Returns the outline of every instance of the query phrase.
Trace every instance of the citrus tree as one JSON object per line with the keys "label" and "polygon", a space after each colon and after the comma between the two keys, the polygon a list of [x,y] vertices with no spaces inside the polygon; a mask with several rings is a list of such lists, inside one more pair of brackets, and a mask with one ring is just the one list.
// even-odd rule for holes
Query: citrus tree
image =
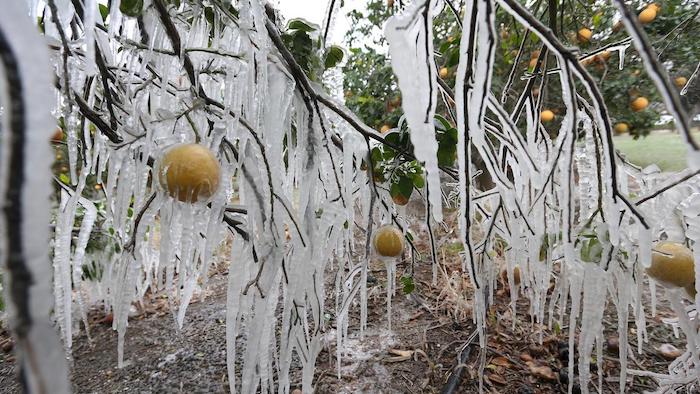
{"label": "citrus tree", "polygon": [[[629,46],[628,37],[620,21],[616,8],[609,2],[566,2],[560,5],[553,21],[556,34],[568,45],[580,48],[579,57],[599,85],[619,133],[628,132],[637,138],[646,135],[660,122],[665,110],[653,83],[644,71],[641,59],[632,47],[624,53],[605,49],[621,44]],[[349,11],[351,29],[347,34],[346,41],[351,54],[345,67],[345,92],[347,105],[369,124],[379,130],[384,124],[395,127],[401,114],[398,88],[386,56],[386,40],[380,32],[386,20],[402,9],[399,3],[380,0],[370,0],[365,9]],[[699,45],[693,36],[698,3],[694,1],[676,0],[653,4],[649,9],[649,2],[637,1],[629,3],[629,7],[645,16],[644,28],[659,57],[679,89],[683,88],[698,61]],[[499,38],[493,83],[498,88],[509,87],[502,100],[514,100],[513,94],[521,90],[536,65],[542,44],[540,40],[516,24],[507,12],[498,9],[495,21]],[[436,60],[442,80],[452,84],[459,59],[460,32],[459,23],[453,12],[443,12],[434,19],[434,46],[438,53]],[[563,111],[558,87],[553,83],[542,90],[541,108],[556,115],[546,121],[551,132],[556,129],[557,114]],[[548,23],[550,17],[546,2],[539,2],[533,12]],[[645,97],[648,107],[641,100],[633,107],[634,99]],[[540,94],[540,88],[534,87],[535,94]]]}
{"label": "citrus tree", "polygon": [[[536,2],[527,6],[516,0],[479,0],[457,7],[449,2],[426,0],[370,7],[370,25],[387,19],[377,44],[388,43],[388,54],[353,49],[347,65],[347,108],[333,93],[344,51],[326,44],[328,29],[342,2],[330,1],[323,26],[285,19],[270,5],[254,0],[229,1],[127,0],[112,2],[46,0],[8,3],[0,14],[0,59],[2,66],[2,215],[0,258],[4,264],[10,325],[17,340],[23,388],[29,392],[69,392],[64,351],[70,352],[76,321],[88,327],[86,306],[97,303],[112,313],[118,338],[117,364],[123,366],[129,308],[153,292],[164,292],[181,328],[192,296],[206,287],[209,269],[220,259],[229,260],[226,311],[226,352],[231,392],[288,392],[297,369],[304,392],[313,391],[314,371],[333,313],[338,369],[349,331],[367,329],[368,261],[375,257],[386,263],[389,322],[397,261],[405,250],[413,260],[421,257],[400,206],[417,190],[426,203],[427,238],[431,240],[447,204],[457,205],[461,266],[474,287],[473,311],[481,345],[486,346],[486,314],[496,281],[495,249],[505,256],[510,294],[528,298],[532,320],[568,328],[570,349],[578,341],[578,380],[583,390],[589,391],[591,355],[600,336],[603,312],[609,300],[618,311],[621,367],[620,392],[625,391],[630,310],[639,336],[646,330],[645,311],[640,301],[645,286],[663,283],[688,341],[687,352],[668,368],[670,373],[653,375],[665,388],[697,385],[700,355],[697,318],[687,315],[682,296],[700,305],[696,290],[698,233],[700,149],[691,134],[686,92],[697,88],[697,66],[691,67],[682,92],[674,84],[676,66],[660,57],[647,28],[672,7],[630,7],[621,0],[583,10],[576,2]],[[664,105],[688,145],[691,168],[668,178],[647,174],[616,156],[612,135],[625,114],[609,109],[603,89],[609,77],[590,69],[589,59],[621,56],[633,47],[643,70],[659,94],[642,93]],[[677,7],[690,13],[669,34],[683,33],[696,21],[691,2],[676,2]],[[49,167],[56,154],[68,158],[51,183]],[[50,263],[48,247],[50,215],[48,196],[54,192]],[[455,185],[456,194],[447,202],[443,197],[443,182]],[[98,232],[112,245],[87,248]],[[620,106],[646,107],[640,93]],[[623,23],[616,33],[606,30],[612,14]],[[574,352],[569,352],[569,391],[573,386]],[[429,242],[428,263],[437,264],[435,242]],[[335,277],[335,291],[324,290],[326,274]],[[492,185],[474,181],[480,171],[489,175]],[[360,322],[350,322],[348,311],[360,308]],[[359,69],[369,73],[368,84],[356,76]],[[50,139],[59,149],[49,155]],[[630,191],[630,178],[640,190]]]}

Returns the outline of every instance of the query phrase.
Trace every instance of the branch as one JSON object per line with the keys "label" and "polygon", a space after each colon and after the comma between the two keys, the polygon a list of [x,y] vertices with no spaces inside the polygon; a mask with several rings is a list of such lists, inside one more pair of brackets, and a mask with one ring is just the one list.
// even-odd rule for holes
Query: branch
{"label": "branch", "polygon": [[77,93],[73,97],[75,102],[78,106],[83,115],[89,120],[112,142],[118,144],[123,142],[123,138],[112,129]]}

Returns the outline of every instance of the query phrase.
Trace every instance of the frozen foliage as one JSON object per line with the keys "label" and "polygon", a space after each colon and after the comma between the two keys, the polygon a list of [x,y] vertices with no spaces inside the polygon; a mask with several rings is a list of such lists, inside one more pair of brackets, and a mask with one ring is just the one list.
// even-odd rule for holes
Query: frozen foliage
{"label": "frozen foliage", "polygon": [[[507,275],[513,296],[523,295],[530,300],[530,313],[535,322],[569,326],[569,344],[572,349],[577,336],[579,350],[578,371],[582,392],[590,392],[590,361],[594,351],[599,355],[602,348],[602,316],[608,299],[615,305],[619,320],[621,372],[620,391],[625,389],[628,317],[631,311],[636,325],[638,347],[645,339],[645,309],[642,303],[643,269],[651,263],[651,241],[669,238],[684,242],[698,239],[690,223],[697,220],[699,199],[695,195],[696,173],[689,171],[665,186],[658,183],[656,174],[648,174],[618,158],[613,147],[610,121],[600,92],[575,55],[516,0],[466,2],[462,22],[461,54],[454,88],[456,123],[459,131],[460,227],[464,250],[464,268],[470,272],[474,288],[474,319],[480,329],[481,345],[485,344],[485,310],[494,290],[495,274],[491,253],[498,241],[506,244]],[[431,41],[419,35],[432,14],[439,11],[441,2],[417,1],[386,23],[395,68],[403,96],[425,98],[404,106],[409,124],[432,110],[433,87],[429,82],[419,83],[424,76],[432,76],[432,70],[423,70],[423,76],[412,78],[413,86],[401,81],[402,74],[418,64],[434,65]],[[499,6],[543,41],[542,51],[557,63],[553,66],[541,61],[515,103],[496,99],[491,84],[497,34],[495,34],[495,6]],[[560,79],[562,99],[568,107],[555,138],[551,139],[539,123],[540,104],[530,90],[544,83],[538,75],[545,67],[553,69],[549,74]],[[697,381],[697,323],[681,317],[679,324],[688,337],[690,356],[674,364],[670,375],[662,380],[663,386]],[[685,115],[674,92],[660,66],[652,64],[653,51],[644,58],[674,116],[681,122]],[[480,155],[496,186],[493,190],[477,190],[472,181],[472,154]],[[622,54],[632,41],[640,52],[648,51],[641,32],[633,27],[636,20],[627,10],[622,16],[633,37],[612,48]],[[569,393],[572,389],[575,362],[571,351],[569,363]],[[519,265],[521,284],[513,284],[513,269]],[[635,194],[644,196],[633,201],[630,183],[640,188]],[[553,281],[555,290],[547,305],[547,290]],[[692,156],[696,154],[692,139],[687,137]],[[517,126],[524,117],[527,128],[520,131]],[[671,300],[680,296],[675,291],[668,291]],[[413,59],[414,55],[428,60]]]}
{"label": "frozen foliage", "polygon": [[[373,144],[384,140],[306,76],[280,38],[278,14],[257,0],[195,2],[146,0],[137,16],[123,14],[114,3],[103,19],[96,1],[31,0],[31,14],[42,12],[56,77],[55,116],[64,119],[70,163],[70,185],[62,184],[54,237],[54,313],[67,353],[80,318],[87,329],[86,307],[96,303],[112,313],[118,337],[118,366],[123,366],[129,354],[125,339],[130,309],[152,291],[166,293],[176,329],[186,324],[188,303],[206,287],[210,268],[220,260],[222,245],[230,246],[226,320],[228,373],[231,392],[286,392],[299,380],[289,371],[300,368],[303,392],[312,392],[315,363],[327,337],[327,310],[335,311],[338,374],[350,330],[366,330],[368,264],[375,257],[370,238],[377,225],[392,222],[406,233],[406,225],[391,205],[388,193],[376,186],[359,166]],[[663,238],[696,243],[700,237],[700,184],[693,169],[670,180],[626,163],[614,150],[610,121],[600,92],[575,55],[516,0],[480,0],[465,3],[459,65],[453,89],[458,140],[459,221],[464,267],[474,286],[474,316],[482,346],[486,346],[486,310],[493,297],[497,271],[492,257],[497,245],[504,245],[511,296],[528,298],[532,322],[568,328],[570,349],[578,339],[578,374],[583,392],[590,392],[590,367],[593,351],[599,364],[602,359],[602,316],[609,300],[619,316],[621,391],[625,388],[627,370],[628,319],[632,318],[637,329],[636,346],[641,347],[646,337],[646,314],[656,310],[643,305],[644,269],[651,263],[651,242]],[[438,89],[451,94],[437,79],[432,34],[432,16],[444,10],[442,1],[415,0],[388,21],[385,30],[403,98],[402,104],[417,158],[427,169],[427,226],[442,221],[442,199],[434,122]],[[514,103],[491,86],[496,44],[495,11],[498,5],[543,42],[541,61]],[[221,166],[220,186],[212,197],[192,203],[179,201],[160,185],[159,167],[164,149],[182,142],[201,144],[214,152]],[[38,318],[27,333],[43,363],[27,365],[31,386],[51,378],[60,392],[68,389],[64,367],[45,370],[48,361],[63,366],[47,319],[50,296],[46,281],[33,286],[30,312]],[[666,292],[680,318],[672,323],[686,333],[688,349],[658,381],[667,388],[697,383],[700,372],[700,339],[696,308],[688,314],[677,291]],[[554,138],[539,124],[540,102],[530,93],[545,84],[539,76],[545,67],[552,78],[558,78],[567,110]],[[23,184],[22,193],[30,193],[21,234],[41,240],[45,233],[46,168]],[[0,15],[0,31],[13,47],[42,48],[19,7],[13,6]],[[86,244],[99,215],[116,245],[115,252],[86,256]],[[644,57],[674,116],[682,122],[685,116],[664,76],[648,52]],[[38,48],[19,57],[23,81],[28,74],[46,75]],[[622,14],[632,38],[611,49],[623,53],[631,43],[644,53],[646,40],[627,12]],[[479,155],[496,186],[491,190],[477,190],[472,155]],[[82,197],[89,176],[104,186],[105,210]],[[45,102],[48,80],[27,81],[23,102]],[[46,167],[45,136],[29,133],[33,166]],[[27,256],[28,267],[38,279],[49,278],[45,255]],[[388,325],[395,288],[395,261],[386,260]],[[100,264],[100,273],[93,283],[81,275],[87,262]],[[366,231],[364,249],[355,251],[355,222]],[[323,42],[339,2],[330,2],[324,23]],[[48,119],[28,118],[28,129],[50,129]],[[360,327],[352,327],[348,313],[359,301]],[[574,352],[569,353],[569,393],[573,388]],[[2,146],[2,170],[7,174],[8,150]],[[337,94],[338,74],[325,75]],[[72,236],[78,213],[83,213],[77,237]],[[334,277],[334,288],[327,292],[323,281]],[[516,265],[520,272],[520,284],[513,281]],[[5,67],[3,77],[12,82],[11,73]],[[20,343],[24,355],[33,354]]]}
{"label": "frozen foliage", "polygon": [[[53,66],[58,79],[55,116],[64,118],[70,163],[70,185],[62,185],[54,239],[54,313],[67,352],[81,316],[86,330],[85,307],[97,303],[114,316],[113,327],[118,333],[118,366],[123,366],[129,356],[125,335],[132,306],[141,302],[147,293],[159,291],[167,294],[176,329],[186,324],[186,309],[192,298],[206,286],[211,266],[217,262],[223,241],[231,239],[227,305],[227,355],[231,391],[249,392],[289,391],[291,366],[301,366],[303,391],[311,391],[314,370],[326,328],[324,276],[329,270],[336,273],[338,295],[334,300],[338,323],[337,346],[340,350],[349,330],[348,312],[362,290],[361,310],[366,311],[367,258],[374,254],[353,253],[353,225],[358,220],[371,229],[371,222],[396,221],[386,192],[370,188],[367,174],[356,169],[368,153],[368,140],[381,138],[307,78],[283,45],[274,12],[257,1],[239,1],[233,7],[220,1],[211,3],[146,1],[139,17],[124,15],[115,5],[104,20],[97,13],[95,0],[84,2],[85,9],[75,9],[77,2],[57,1],[31,5],[45,14],[45,30],[54,51]],[[220,187],[212,197],[191,202],[179,201],[160,185],[161,154],[173,143],[199,143],[213,151],[221,165]],[[82,276],[86,243],[99,213],[116,247],[114,253],[102,252],[89,262],[99,264],[100,274],[88,281]],[[103,212],[81,196],[90,176],[103,185],[105,204]],[[78,213],[83,214],[77,238],[72,236]],[[337,5],[328,11],[329,27]],[[439,181],[434,186],[439,204]]]}

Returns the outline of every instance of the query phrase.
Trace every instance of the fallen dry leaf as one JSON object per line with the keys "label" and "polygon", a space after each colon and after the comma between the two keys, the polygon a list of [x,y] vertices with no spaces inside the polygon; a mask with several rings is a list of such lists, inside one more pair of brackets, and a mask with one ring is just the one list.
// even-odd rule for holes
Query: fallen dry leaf
{"label": "fallen dry leaf", "polygon": [[388,349],[389,353],[397,355],[396,357],[387,357],[384,361],[391,363],[395,362],[399,362],[406,361],[412,358],[414,351],[408,350],[392,349]]}
{"label": "fallen dry leaf", "polygon": [[509,366],[510,368],[510,363],[507,358],[499,356],[491,360],[491,364],[508,368]]}
{"label": "fallen dry leaf", "polygon": [[532,356],[531,356],[527,353],[523,353],[520,355],[520,359],[526,362],[531,361],[533,360]]}
{"label": "fallen dry leaf", "polygon": [[528,363],[529,368],[531,373],[536,377],[552,381],[556,380],[556,375],[550,367],[546,366],[540,366],[533,363]]}
{"label": "fallen dry leaf", "polygon": [[410,350],[406,350],[394,349],[392,348],[388,350],[389,352],[395,355],[402,356],[409,356],[409,357],[413,355],[414,351]]}
{"label": "fallen dry leaf", "polygon": [[488,377],[491,381],[501,385],[506,385],[507,383],[507,382],[502,376],[495,374],[489,374]]}

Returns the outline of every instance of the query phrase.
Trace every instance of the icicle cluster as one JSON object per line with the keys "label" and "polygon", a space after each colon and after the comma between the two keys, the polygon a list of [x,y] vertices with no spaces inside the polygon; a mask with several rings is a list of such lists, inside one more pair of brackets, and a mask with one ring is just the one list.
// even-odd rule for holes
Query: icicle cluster
{"label": "icicle cluster", "polygon": [[[55,316],[68,352],[80,319],[87,330],[87,308],[97,303],[114,316],[113,327],[118,333],[118,366],[123,366],[130,357],[125,339],[129,316],[148,293],[165,292],[174,317],[174,328],[186,324],[186,308],[194,296],[202,293],[223,241],[231,238],[227,303],[227,347],[229,382],[232,392],[288,392],[291,383],[301,382],[304,391],[311,392],[316,360],[326,335],[324,278],[331,271],[337,277],[335,302],[339,361],[349,326],[348,315],[354,300],[361,298],[362,326],[366,325],[367,258],[374,258],[370,248],[367,255],[354,253],[353,228],[357,221],[371,230],[373,221],[395,221],[388,193],[369,189],[368,175],[358,165],[367,156],[370,138],[381,138],[303,74],[285,49],[281,48],[277,17],[258,0],[236,2],[235,8],[219,3],[146,1],[138,17],[125,16],[115,5],[101,21],[96,1],[86,1],[84,9],[74,9],[76,3],[54,0],[41,8],[54,53],[53,64],[59,85],[56,96],[56,116],[64,118],[70,162],[70,183],[60,183],[61,192],[54,236],[54,274]],[[163,151],[177,143],[198,143],[215,152],[222,172],[219,190],[211,198],[193,203],[178,201],[160,186],[159,168]],[[87,255],[86,246],[99,215],[114,247]],[[105,204],[97,206],[81,196],[92,176],[104,191]],[[290,376],[290,369],[302,369],[301,378]],[[83,276],[85,269],[97,272],[89,280]],[[74,232],[77,217],[81,217],[78,237]],[[337,5],[328,12],[329,27]],[[337,86],[338,74],[327,76]]]}
{"label": "icicle cluster", "polygon": [[[481,331],[481,344],[485,344],[486,307],[493,298],[496,272],[491,253],[497,242],[506,242],[506,268],[513,298],[522,294],[529,299],[530,314],[535,322],[568,327],[570,349],[578,338],[579,359],[576,364],[571,351],[569,363],[569,389],[571,393],[575,364],[582,392],[590,392],[590,363],[594,351],[600,364],[603,341],[602,316],[609,299],[615,305],[619,319],[621,373],[620,390],[624,392],[627,370],[628,315],[631,310],[637,330],[637,346],[646,340],[645,313],[650,312],[642,302],[644,268],[650,265],[652,241],[668,237],[695,242],[698,234],[692,231],[700,207],[691,171],[684,175],[685,183],[649,200],[643,196],[663,190],[655,174],[648,174],[618,158],[613,146],[611,125],[602,95],[573,52],[559,41],[556,36],[516,0],[483,0],[465,3],[459,64],[454,89],[459,161],[460,229],[464,246],[463,263],[474,284],[474,319]],[[431,114],[437,81],[433,67],[435,63],[429,19],[441,9],[442,2],[426,0],[414,2],[387,23],[386,29],[395,68],[404,97],[417,98],[403,105],[415,145],[429,147],[434,139],[434,131],[412,133],[418,121]],[[498,5],[538,37],[544,45],[541,51],[557,61],[555,65],[547,65],[544,55],[517,101],[510,108],[491,85],[496,43],[495,14]],[[566,110],[555,138],[551,138],[539,121],[540,104],[530,90],[543,82],[537,72],[547,68],[554,68],[550,78],[558,78]],[[696,371],[698,324],[685,321],[681,326],[689,339],[689,354],[672,366],[672,378],[664,379],[664,384],[690,379],[688,370]],[[472,151],[480,155],[496,186],[491,190],[478,190],[473,183]],[[613,48],[622,54],[632,41],[639,48],[640,34]],[[667,88],[666,103],[672,103],[675,92]],[[629,184],[638,184],[637,198],[635,202]],[[513,283],[516,264],[520,272],[520,284]],[[597,380],[598,391],[602,393],[602,379]],[[553,282],[554,290],[548,298],[548,290]],[[672,300],[679,295],[669,291]],[[527,129],[518,129],[523,122]]]}
{"label": "icicle cluster", "polygon": [[[392,222],[406,231],[384,191],[378,190],[359,167],[377,134],[305,76],[283,44],[274,11],[257,0],[240,0],[231,7],[223,2],[145,0],[137,17],[125,15],[113,4],[104,20],[97,1],[29,0],[31,16],[42,11],[56,76],[55,116],[64,118],[70,165],[70,182],[62,182],[54,235],[54,314],[68,353],[78,320],[87,328],[87,307],[97,303],[113,314],[118,337],[118,365],[125,364],[125,334],[131,309],[150,292],[166,292],[177,328],[186,324],[186,306],[204,288],[221,243],[232,238],[229,263],[226,334],[229,381],[232,392],[289,392],[290,384],[301,381],[304,392],[311,392],[315,365],[327,331],[324,309],[335,308],[338,369],[350,327],[349,311],[360,298],[360,332],[367,327],[367,264],[374,256],[370,237],[376,224]],[[486,308],[492,300],[497,271],[491,254],[497,242],[506,245],[507,275],[512,296],[528,298],[533,322],[568,327],[571,349],[578,337],[579,361],[569,352],[570,392],[576,364],[583,392],[589,392],[591,354],[602,362],[602,316],[609,299],[619,315],[621,391],[625,389],[629,311],[637,328],[637,347],[645,341],[644,269],[651,261],[651,241],[664,237],[699,242],[700,184],[691,171],[666,186],[656,175],[633,167],[616,156],[608,114],[600,92],[572,52],[516,0],[466,1],[459,63],[454,91],[458,135],[459,219],[464,268],[474,285],[474,317],[485,345]],[[386,29],[393,65],[404,98],[402,103],[417,158],[427,171],[428,225],[442,219],[442,200],[433,120],[439,88],[432,45],[432,17],[441,11],[441,1],[417,0],[389,20]],[[567,109],[555,138],[550,136],[539,122],[539,103],[530,93],[538,78],[532,77],[514,104],[499,99],[491,84],[497,36],[494,25],[497,5],[538,36],[554,65]],[[221,186],[212,198],[192,203],[175,200],[159,184],[158,166],[165,148],[184,142],[201,144],[214,152],[221,165]],[[656,376],[665,385],[696,383],[700,372],[700,338],[696,316],[688,317],[676,293],[668,294],[680,317],[677,323],[689,339],[687,353],[672,364],[668,375]],[[88,255],[85,250],[99,218],[115,247]],[[472,154],[480,155],[496,186],[492,191],[475,188]],[[82,196],[89,178],[104,186],[104,204],[95,204]],[[354,222],[367,230],[365,250],[354,250]],[[324,277],[335,277],[334,300],[325,301]],[[329,5],[324,30],[331,26],[336,3]],[[635,32],[632,42],[643,48],[643,36]],[[387,274],[395,280],[393,261],[387,261]],[[629,188],[630,178],[638,187],[635,201]],[[90,280],[83,279],[85,269],[99,272]],[[14,26],[0,14],[0,27]],[[389,303],[394,290],[391,278],[387,287]],[[514,282],[516,265],[520,272],[520,284]],[[301,378],[290,375],[300,365]],[[629,42],[612,49],[624,52]],[[663,74],[654,79],[664,87]],[[76,217],[82,217],[75,237]],[[667,103],[675,99],[665,90]],[[337,83],[338,75],[326,76]]]}

